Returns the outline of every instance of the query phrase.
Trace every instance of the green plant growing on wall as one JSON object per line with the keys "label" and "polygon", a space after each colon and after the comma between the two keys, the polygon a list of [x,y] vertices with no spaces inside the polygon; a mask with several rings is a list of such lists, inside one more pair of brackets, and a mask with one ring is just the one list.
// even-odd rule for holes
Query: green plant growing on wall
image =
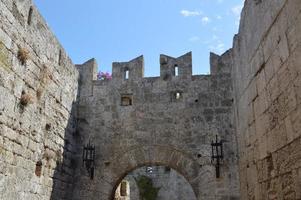
{"label": "green plant growing on wall", "polygon": [[146,176],[140,176],[136,179],[136,183],[139,189],[140,200],[156,200],[158,195],[160,188],[157,188],[153,186],[153,184],[152,179]]}

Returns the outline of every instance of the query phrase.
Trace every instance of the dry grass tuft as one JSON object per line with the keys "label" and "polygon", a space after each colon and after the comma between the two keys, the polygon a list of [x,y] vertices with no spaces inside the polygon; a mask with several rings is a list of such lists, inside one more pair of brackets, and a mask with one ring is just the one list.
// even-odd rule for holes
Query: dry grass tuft
{"label": "dry grass tuft", "polygon": [[27,60],[28,60],[30,56],[29,55],[29,51],[27,49],[23,48],[19,48],[18,53],[18,58],[22,65],[25,65]]}
{"label": "dry grass tuft", "polygon": [[44,85],[48,84],[49,81],[53,79],[53,77],[50,70],[49,69],[46,65],[43,65],[43,69],[41,70],[41,74],[40,81],[44,84],[46,84]]}
{"label": "dry grass tuft", "polygon": [[43,88],[41,87],[39,87],[36,92],[37,99],[40,100],[43,94]]}
{"label": "dry grass tuft", "polygon": [[36,96],[38,100],[40,100],[43,94],[46,89],[46,87],[49,83],[52,79],[53,81],[53,77],[50,70],[49,69],[46,65],[43,65],[43,67],[40,72],[40,78],[39,76],[40,84],[40,85],[36,92]]}
{"label": "dry grass tuft", "polygon": [[38,161],[36,164],[36,167],[35,172],[36,176],[40,177],[42,173],[42,161]]}
{"label": "dry grass tuft", "polygon": [[55,158],[56,155],[55,154],[53,151],[47,148],[46,148],[43,155],[43,158],[47,160],[48,161],[49,161]]}
{"label": "dry grass tuft", "polygon": [[25,107],[26,106],[30,104],[34,103],[34,99],[31,95],[26,93],[23,91],[22,92],[22,93],[20,101],[21,106]]}

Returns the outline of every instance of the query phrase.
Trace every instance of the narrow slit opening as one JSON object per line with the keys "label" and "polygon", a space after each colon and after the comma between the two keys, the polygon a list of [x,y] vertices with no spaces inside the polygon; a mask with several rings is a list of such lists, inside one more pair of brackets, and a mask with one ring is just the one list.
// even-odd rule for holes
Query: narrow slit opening
{"label": "narrow slit opening", "polygon": [[125,70],[124,79],[127,80],[129,79],[129,70],[127,69]]}
{"label": "narrow slit opening", "polygon": [[179,76],[179,69],[177,65],[175,65],[174,68],[174,76]]}
{"label": "narrow slit opening", "polygon": [[62,50],[60,49],[59,51],[58,64],[61,65],[62,63]]}
{"label": "narrow slit opening", "polygon": [[32,21],[33,7],[31,6],[29,10],[27,23],[29,24],[27,25],[31,25]]}

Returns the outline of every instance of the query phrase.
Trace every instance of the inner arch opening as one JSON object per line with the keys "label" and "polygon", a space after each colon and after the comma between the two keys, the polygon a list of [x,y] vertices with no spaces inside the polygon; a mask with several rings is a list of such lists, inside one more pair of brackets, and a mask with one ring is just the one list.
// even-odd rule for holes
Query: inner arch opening
{"label": "inner arch opening", "polygon": [[126,174],[122,180],[117,184],[114,195],[114,200],[167,200],[165,199],[174,200],[197,200],[194,192],[191,186],[187,180],[179,173],[175,170],[167,166],[144,166],[136,169]]}

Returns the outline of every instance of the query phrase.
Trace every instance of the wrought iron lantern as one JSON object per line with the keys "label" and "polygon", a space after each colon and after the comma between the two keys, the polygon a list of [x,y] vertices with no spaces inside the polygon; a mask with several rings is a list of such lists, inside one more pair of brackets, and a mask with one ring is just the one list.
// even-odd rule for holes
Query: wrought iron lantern
{"label": "wrought iron lantern", "polygon": [[83,163],[85,166],[91,179],[95,178],[94,177],[95,160],[95,146],[91,144],[90,140],[89,142],[85,147],[84,145],[83,152]]}
{"label": "wrought iron lantern", "polygon": [[220,164],[222,163],[223,159],[223,140],[219,141],[218,142],[218,137],[216,134],[216,140],[211,142],[212,151],[211,164],[212,162],[215,166],[216,172],[216,178],[220,178]]}

